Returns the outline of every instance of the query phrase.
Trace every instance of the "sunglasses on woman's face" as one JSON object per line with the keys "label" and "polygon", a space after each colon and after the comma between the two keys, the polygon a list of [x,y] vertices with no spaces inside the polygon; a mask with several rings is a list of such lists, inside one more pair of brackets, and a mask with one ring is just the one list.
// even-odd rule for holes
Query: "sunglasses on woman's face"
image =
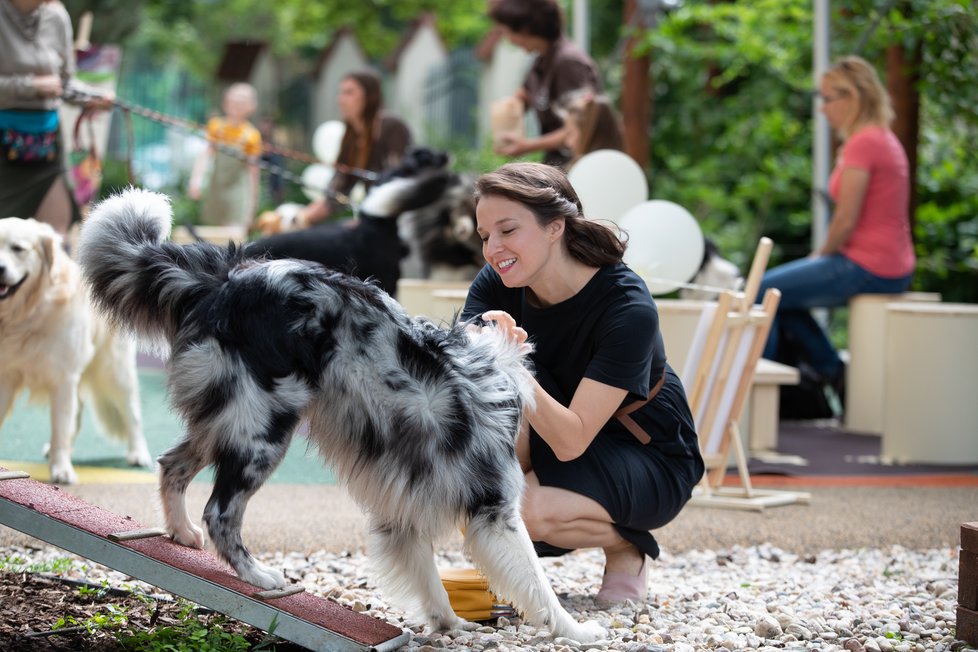
{"label": "sunglasses on woman's face", "polygon": [[842,92],[837,93],[833,95],[824,94],[819,91],[814,91],[814,96],[818,99],[824,104],[828,104],[844,98],[848,96],[848,93]]}

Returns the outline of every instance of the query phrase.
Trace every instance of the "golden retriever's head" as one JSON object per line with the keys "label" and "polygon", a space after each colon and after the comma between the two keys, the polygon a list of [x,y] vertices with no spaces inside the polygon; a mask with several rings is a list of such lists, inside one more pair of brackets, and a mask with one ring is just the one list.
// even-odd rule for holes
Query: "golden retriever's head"
{"label": "golden retriever's head", "polygon": [[0,219],[0,314],[9,314],[21,306],[30,303],[44,286],[56,286],[64,282],[64,271],[59,264],[60,257],[65,255],[61,249],[61,237],[50,225],[33,220],[13,217]]}

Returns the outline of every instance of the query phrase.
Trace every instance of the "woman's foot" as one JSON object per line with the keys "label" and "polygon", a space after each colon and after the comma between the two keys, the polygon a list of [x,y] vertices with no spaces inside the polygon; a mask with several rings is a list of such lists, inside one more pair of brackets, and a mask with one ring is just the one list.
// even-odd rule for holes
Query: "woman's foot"
{"label": "woman's foot", "polygon": [[647,558],[643,556],[641,566],[637,575],[625,572],[610,571],[606,569],[601,588],[595,597],[595,604],[601,608],[613,607],[627,600],[642,604],[647,598]]}

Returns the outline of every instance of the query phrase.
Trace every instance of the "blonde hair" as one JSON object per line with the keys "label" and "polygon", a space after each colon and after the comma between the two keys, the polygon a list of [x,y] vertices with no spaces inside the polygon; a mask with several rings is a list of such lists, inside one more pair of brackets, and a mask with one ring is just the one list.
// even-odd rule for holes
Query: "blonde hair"
{"label": "blonde hair", "polygon": [[839,130],[841,138],[846,139],[861,127],[869,125],[888,127],[894,118],[890,97],[873,66],[859,56],[851,55],[839,59],[823,76],[823,80],[828,83],[835,92],[853,97],[856,102],[856,109],[849,120]]}

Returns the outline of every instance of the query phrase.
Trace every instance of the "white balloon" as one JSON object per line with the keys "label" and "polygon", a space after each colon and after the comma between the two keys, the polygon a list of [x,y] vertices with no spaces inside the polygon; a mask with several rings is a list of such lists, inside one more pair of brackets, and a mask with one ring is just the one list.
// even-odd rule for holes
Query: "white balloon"
{"label": "white balloon", "polygon": [[320,199],[324,197],[326,189],[335,174],[332,168],[322,164],[311,164],[304,169],[301,175],[303,193],[312,201]]}
{"label": "white balloon", "polygon": [[602,149],[584,155],[568,170],[568,178],[580,198],[586,217],[592,219],[606,219],[619,223],[628,210],[648,199],[648,184],[644,171],[630,156],[618,150]]}
{"label": "white balloon", "polygon": [[635,206],[622,217],[619,226],[628,234],[628,244],[623,261],[645,280],[652,295],[667,294],[693,278],[701,264],[705,246],[702,232],[695,218],[683,206],[664,200],[650,200]]}
{"label": "white balloon", "polygon": [[339,153],[341,142],[345,132],[345,125],[342,121],[332,120],[323,123],[317,127],[313,135],[312,144],[313,151],[319,160],[323,163],[331,166],[335,164]]}

